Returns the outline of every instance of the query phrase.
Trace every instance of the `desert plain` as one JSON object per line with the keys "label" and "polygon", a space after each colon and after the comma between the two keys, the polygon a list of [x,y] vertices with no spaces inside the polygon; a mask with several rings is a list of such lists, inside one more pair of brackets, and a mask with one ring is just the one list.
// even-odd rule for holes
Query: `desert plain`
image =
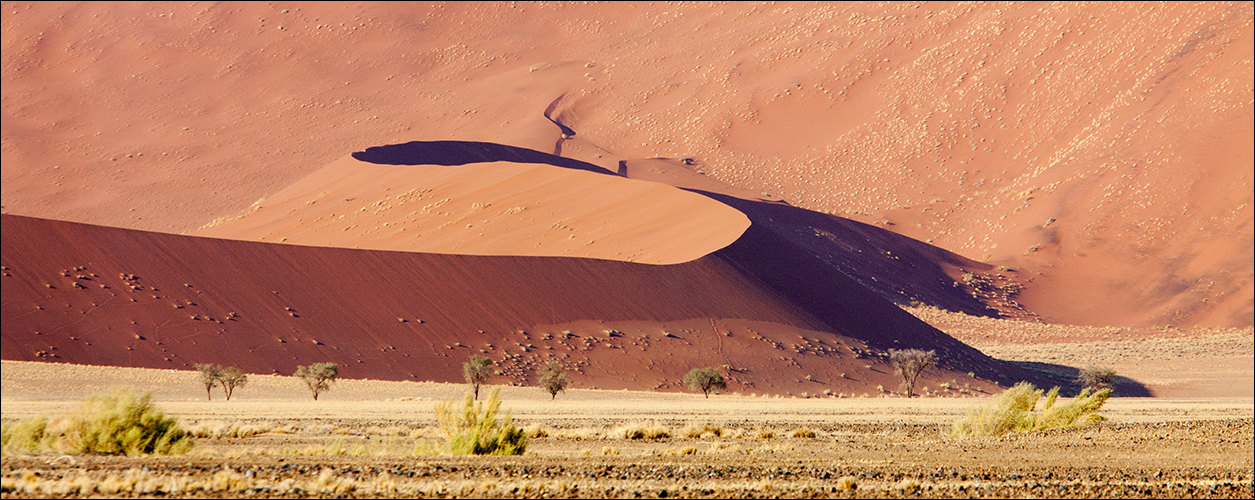
{"label": "desert plain", "polygon": [[[4,497],[40,496],[945,497],[1252,497],[1255,401],[1254,10],[1250,3],[479,3],[2,3],[0,217],[2,223],[1,420],[71,413],[85,397],[120,385],[151,392],[155,404],[198,436],[192,452],[175,456],[3,455]],[[1078,372],[1095,365],[1115,370],[1114,392],[1096,426],[965,439],[948,437],[950,424],[1019,381],[1076,394]],[[504,409],[532,436],[520,457],[443,455],[434,405],[466,393],[461,364],[474,354],[491,358]],[[202,362],[240,367],[250,378],[230,401],[208,400],[193,368]],[[910,348],[937,352],[907,398],[889,353]],[[291,375],[299,365],[336,362],[340,379],[316,401]],[[695,367],[718,367],[728,386],[707,398],[680,382]],[[554,397],[535,386],[547,363],[566,370],[572,384]]]}

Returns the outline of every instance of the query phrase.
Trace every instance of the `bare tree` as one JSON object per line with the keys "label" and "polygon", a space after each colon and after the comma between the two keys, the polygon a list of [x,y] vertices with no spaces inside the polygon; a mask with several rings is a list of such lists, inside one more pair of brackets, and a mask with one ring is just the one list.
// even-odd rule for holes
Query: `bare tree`
{"label": "bare tree", "polygon": [[219,381],[223,388],[228,402],[231,397],[235,388],[245,386],[249,376],[236,366],[231,366],[222,368],[219,375]]}
{"label": "bare tree", "polygon": [[916,379],[924,369],[936,362],[936,350],[925,351],[918,349],[909,349],[901,350],[889,349],[890,359],[896,369],[896,373],[902,376],[905,390],[908,397],[912,397]]}
{"label": "bare tree", "polygon": [[466,381],[473,386],[474,399],[477,400],[480,386],[488,378],[493,375],[492,360],[485,356],[479,355],[472,355],[467,362],[463,363],[463,373]]}
{"label": "bare tree", "polygon": [[551,400],[556,398],[557,392],[565,390],[566,386],[570,384],[570,379],[560,365],[550,360],[540,372],[539,382],[539,386],[551,394]]}
{"label": "bare tree", "polygon": [[338,374],[338,366],[334,363],[314,363],[308,366],[298,366],[294,376],[302,379],[312,393],[315,401],[320,393],[328,390]]}
{"label": "bare tree", "polygon": [[693,390],[701,390],[707,399],[709,396],[709,392],[714,389],[726,389],[726,381],[715,366],[705,368],[695,368],[689,371],[683,379],[683,383]]}
{"label": "bare tree", "polygon": [[196,364],[195,368],[199,373],[201,383],[205,388],[207,392],[207,399],[212,401],[211,392],[212,388],[219,384],[222,368],[220,365],[209,363],[203,364]]}
{"label": "bare tree", "polygon": [[1095,366],[1088,366],[1081,369],[1076,380],[1084,388],[1088,388],[1097,391],[1104,389],[1114,389],[1114,384],[1116,377],[1115,370],[1109,367]]}

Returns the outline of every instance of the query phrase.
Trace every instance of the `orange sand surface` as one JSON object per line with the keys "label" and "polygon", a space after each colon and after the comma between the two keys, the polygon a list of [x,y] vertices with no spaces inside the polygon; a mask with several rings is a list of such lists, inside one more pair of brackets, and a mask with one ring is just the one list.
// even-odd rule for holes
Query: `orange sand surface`
{"label": "orange sand surface", "polygon": [[465,166],[403,166],[379,165],[345,157],[271,196],[259,201],[238,217],[222,219],[192,233],[198,235],[319,246],[342,246],[350,242],[353,248],[481,255],[516,255],[586,257],[658,264],[678,263],[695,259],[734,242],[750,223],[744,214],[722,203],[665,185],[545,165],[505,162],[477,163]]}
{"label": "orange sand surface", "polygon": [[354,150],[415,140],[485,141],[563,154],[614,170],[618,161],[658,157],[696,159],[710,177],[802,207],[854,217],[980,261],[1022,270],[1033,276],[1020,300],[1047,321],[1079,324],[1250,326],[1255,315],[1253,280],[1253,9],[1249,2],[1080,4],[1076,3],[975,4],[865,3],[779,4],[252,3],[180,4],[5,2],[3,9],[1,199],[6,213],[168,232],[189,231],[246,209],[259,198],[277,193]]}

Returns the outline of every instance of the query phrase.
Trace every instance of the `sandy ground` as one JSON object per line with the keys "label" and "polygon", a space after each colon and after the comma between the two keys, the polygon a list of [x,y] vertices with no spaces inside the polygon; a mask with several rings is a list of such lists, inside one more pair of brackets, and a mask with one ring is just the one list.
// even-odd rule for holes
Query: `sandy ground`
{"label": "sandy ground", "polygon": [[[523,457],[450,457],[427,451],[441,440],[433,409],[436,401],[465,394],[466,385],[343,380],[315,403],[295,380],[255,375],[232,401],[198,401],[194,373],[11,362],[3,363],[3,421],[41,414],[54,416],[74,411],[76,397],[96,389],[88,385],[48,393],[49,379],[85,375],[101,387],[121,383],[153,391],[158,407],[204,435],[191,455],[175,457],[5,457],[0,473],[10,483],[5,497],[25,497],[33,493],[55,496],[84,481],[100,486],[130,484],[132,494],[188,493],[189,484],[198,483],[195,496],[233,496],[247,490],[254,496],[316,496],[337,493],[359,496],[625,497],[815,497],[882,496],[969,497],[1041,495],[1074,497],[1249,496],[1252,488],[1252,430],[1255,402],[1250,398],[1112,398],[1102,412],[1111,421],[1086,429],[961,440],[945,438],[945,429],[982,400],[947,398],[810,399],[571,390],[552,400],[538,388],[500,387],[504,406],[519,424],[536,433]],[[665,427],[672,436],[660,439],[624,439],[623,426]],[[690,436],[685,428],[706,428]]]}
{"label": "sandy ground", "polygon": [[1119,375],[1142,384],[1151,395],[1172,397],[1255,396],[1255,334],[1251,328],[1121,328],[1047,324],[977,317],[925,307],[907,307],[907,311],[987,354],[1000,359],[1079,368],[1094,366],[1112,367]]}

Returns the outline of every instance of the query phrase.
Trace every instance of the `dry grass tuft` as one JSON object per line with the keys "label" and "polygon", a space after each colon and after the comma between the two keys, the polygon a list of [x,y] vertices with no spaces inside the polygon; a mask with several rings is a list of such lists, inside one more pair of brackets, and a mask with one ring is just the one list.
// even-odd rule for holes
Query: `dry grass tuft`
{"label": "dry grass tuft", "polygon": [[966,417],[955,422],[950,431],[951,437],[960,438],[1001,435],[1011,431],[1024,432],[1039,430],[1083,427],[1107,420],[1096,413],[1110,396],[1112,390],[1106,389],[1091,394],[1089,389],[1085,389],[1073,399],[1057,405],[1059,387],[1054,387],[1048,394],[1042,409],[1039,413],[1033,413],[1043,391],[1026,382],[1020,382],[994,398],[988,405],[971,409]]}

